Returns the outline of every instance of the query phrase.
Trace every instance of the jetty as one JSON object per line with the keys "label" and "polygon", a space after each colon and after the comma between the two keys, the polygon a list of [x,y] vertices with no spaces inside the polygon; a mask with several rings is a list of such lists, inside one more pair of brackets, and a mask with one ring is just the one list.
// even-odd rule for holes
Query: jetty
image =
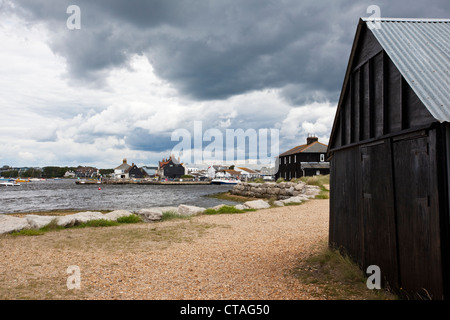
{"label": "jetty", "polygon": [[121,179],[104,179],[102,180],[77,180],[75,183],[78,185],[98,185],[102,184],[119,185],[131,184],[144,185],[210,185],[212,181],[188,181],[190,180],[184,181],[165,181],[143,180]]}

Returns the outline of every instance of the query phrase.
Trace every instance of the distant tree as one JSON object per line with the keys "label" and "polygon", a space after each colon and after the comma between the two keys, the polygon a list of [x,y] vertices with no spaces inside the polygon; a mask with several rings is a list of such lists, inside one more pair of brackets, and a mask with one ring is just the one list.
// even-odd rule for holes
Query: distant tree
{"label": "distant tree", "polygon": [[6,178],[17,178],[18,176],[19,175],[17,170],[9,170],[11,171],[6,171],[2,173],[2,176]]}
{"label": "distant tree", "polygon": [[99,173],[102,175],[107,175],[113,173],[114,173],[114,169],[99,169]]}
{"label": "distant tree", "polygon": [[42,173],[42,171],[38,169],[32,168],[28,169],[28,170],[21,174],[21,176],[26,177],[33,178],[37,178],[41,177]]}

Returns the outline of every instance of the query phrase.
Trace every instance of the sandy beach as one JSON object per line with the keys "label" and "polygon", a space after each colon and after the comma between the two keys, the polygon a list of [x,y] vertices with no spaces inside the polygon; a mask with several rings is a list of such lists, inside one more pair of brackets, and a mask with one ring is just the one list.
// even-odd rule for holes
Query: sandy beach
{"label": "sandy beach", "polygon": [[[328,234],[329,200],[310,200],[301,205],[267,209],[239,214],[201,215],[187,220],[175,220],[152,223],[121,225],[116,227],[73,229],[49,232],[39,236],[0,236],[0,299],[165,299],[223,299],[318,300],[317,287],[301,283],[291,272],[299,262],[313,253],[319,243],[327,242]],[[67,289],[68,266],[77,266],[80,271],[80,289]]]}

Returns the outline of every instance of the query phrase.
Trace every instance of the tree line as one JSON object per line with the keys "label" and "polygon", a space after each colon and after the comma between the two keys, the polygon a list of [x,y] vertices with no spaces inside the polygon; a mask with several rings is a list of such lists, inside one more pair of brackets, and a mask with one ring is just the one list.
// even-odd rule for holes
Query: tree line
{"label": "tree line", "polygon": [[[25,171],[20,172],[17,170],[11,170],[5,171],[0,174],[2,177],[9,178],[16,178],[20,177],[29,178],[59,178],[63,177],[67,171],[71,171],[75,172],[77,168],[75,167],[66,167],[48,166],[41,169],[31,168]],[[99,172],[102,175],[113,173],[115,169],[100,169]]]}

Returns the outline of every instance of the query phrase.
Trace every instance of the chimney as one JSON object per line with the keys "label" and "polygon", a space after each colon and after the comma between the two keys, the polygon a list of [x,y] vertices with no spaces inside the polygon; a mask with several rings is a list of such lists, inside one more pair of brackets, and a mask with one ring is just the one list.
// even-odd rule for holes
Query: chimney
{"label": "chimney", "polygon": [[307,139],[307,143],[308,145],[318,141],[318,137],[310,136],[308,136]]}

